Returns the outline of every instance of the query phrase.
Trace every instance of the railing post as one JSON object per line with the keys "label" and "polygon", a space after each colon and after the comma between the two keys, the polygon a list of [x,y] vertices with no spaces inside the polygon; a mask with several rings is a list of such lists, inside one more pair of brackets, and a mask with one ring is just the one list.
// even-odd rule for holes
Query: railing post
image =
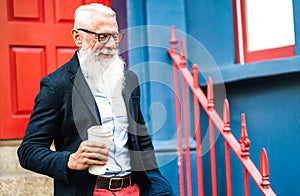
{"label": "railing post", "polygon": [[269,180],[269,171],[268,160],[266,152],[267,151],[263,148],[261,151],[260,158],[260,172],[262,176],[262,179],[261,186],[266,189],[269,188],[270,183]]}
{"label": "railing post", "polygon": [[[178,73],[176,65],[174,61],[173,62],[173,67],[174,85],[174,89],[175,93],[174,97],[175,101],[176,119],[176,131],[177,135],[178,155],[178,164],[179,182],[180,192],[180,196],[184,196],[185,195],[184,178],[183,156],[182,140],[181,125],[181,120],[180,101],[179,89],[178,78]],[[171,26],[171,38],[169,42],[171,46],[172,51],[176,52],[177,48],[176,45],[178,41],[176,37],[176,31],[175,26]]]}
{"label": "railing post", "polygon": [[[241,119],[241,136],[240,140],[241,150],[241,157],[245,159],[249,158],[249,152],[250,140],[248,139],[248,135],[247,131],[246,124],[245,114],[243,113],[242,112]],[[244,182],[245,196],[249,196],[249,187],[248,172],[246,168],[244,166]]]}
{"label": "railing post", "polygon": [[216,160],[215,149],[214,130],[214,126],[212,118],[213,118],[212,113],[214,109],[214,99],[213,86],[211,78],[209,77],[207,81],[207,108],[210,115],[208,115],[209,125],[210,146],[210,150],[211,166],[211,171],[212,189],[212,194],[213,196],[217,196],[217,185],[216,166]]}
{"label": "railing post", "polygon": [[171,37],[169,41],[169,43],[171,44],[171,48],[175,53],[177,50],[177,45],[178,41],[176,37],[176,30],[175,26],[171,26]]}
{"label": "railing post", "polygon": [[231,133],[230,122],[230,114],[229,103],[227,99],[224,100],[223,109],[223,132],[229,133],[230,131]]}
{"label": "railing post", "polygon": [[[184,44],[184,40],[182,37],[180,40],[180,67],[185,67],[186,65],[185,51]],[[184,77],[183,78],[184,80]]]}
{"label": "railing post", "polygon": [[[191,167],[190,148],[190,142],[189,131],[188,112],[187,92],[187,87],[185,78],[182,75],[182,94],[183,106],[184,126],[184,138],[185,142],[186,162],[186,176],[187,188],[187,192],[188,196],[192,196],[192,186],[191,171]],[[186,67],[186,63],[184,45],[184,41],[182,37],[180,40],[180,67],[182,68]]]}
{"label": "railing post", "polygon": [[198,65],[197,64],[193,64],[192,66],[193,80],[193,86],[195,89],[199,88],[199,84],[198,73]]}
{"label": "railing post", "polygon": [[246,125],[245,115],[246,114],[242,113],[241,118],[241,136],[240,140],[241,150],[241,156],[248,159],[249,155],[250,139],[249,141],[248,136]]}
{"label": "railing post", "polygon": [[207,107],[209,111],[212,111],[214,107],[214,94],[213,89],[212,80],[209,76],[208,78],[207,83]]}
{"label": "railing post", "polygon": [[[203,187],[203,176],[202,161],[201,138],[201,134],[200,115],[200,110],[198,101],[196,96],[194,93],[194,99],[193,97],[194,105],[194,124],[195,128],[196,146],[196,155],[197,167],[196,165],[197,171],[198,191],[198,195],[201,196],[205,195],[204,194]],[[193,87],[191,88],[197,89],[199,88],[198,77],[198,66],[197,64],[193,64],[192,66],[193,78]]]}
{"label": "railing post", "polygon": [[[225,148],[225,158],[226,176],[226,188],[227,196],[231,196],[232,194],[231,174],[230,159],[230,147],[227,141],[224,142]],[[223,111],[223,132],[228,133],[232,132],[231,131],[230,124],[230,115],[229,104],[227,99],[224,100]]]}

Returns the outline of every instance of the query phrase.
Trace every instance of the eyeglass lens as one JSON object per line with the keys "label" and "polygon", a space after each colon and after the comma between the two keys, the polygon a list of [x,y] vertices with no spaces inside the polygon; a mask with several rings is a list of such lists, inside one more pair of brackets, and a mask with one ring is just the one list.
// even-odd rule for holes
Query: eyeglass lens
{"label": "eyeglass lens", "polygon": [[110,39],[112,37],[115,42],[121,42],[122,38],[123,40],[123,34],[121,33],[117,33],[119,34],[98,34],[98,41],[103,44],[107,43]]}
{"label": "eyeglass lens", "polygon": [[115,42],[121,42],[125,34],[121,32],[116,34],[100,33],[93,32],[85,29],[79,28],[77,29],[79,30],[90,34],[94,34],[98,36],[98,40],[101,44],[105,44],[109,41],[111,37],[113,38]]}

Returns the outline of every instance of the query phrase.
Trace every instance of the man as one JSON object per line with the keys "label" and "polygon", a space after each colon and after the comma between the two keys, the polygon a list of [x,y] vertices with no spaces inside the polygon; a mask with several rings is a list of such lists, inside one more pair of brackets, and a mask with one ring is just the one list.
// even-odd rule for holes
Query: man
{"label": "man", "polygon": [[[74,27],[72,31],[73,39],[78,48],[71,60],[53,73],[42,79],[40,91],[35,100],[35,106],[23,140],[18,150],[20,164],[25,168],[54,178],[54,195],[173,195],[170,185],[158,170],[152,143],[147,131],[140,108],[140,94],[136,75],[132,72],[124,69],[124,63],[118,55],[118,45],[124,35],[119,32],[115,11],[101,4],[90,4],[81,6],[75,11]],[[109,126],[113,128],[113,145],[107,146],[98,142],[88,141],[87,129],[96,125]],[[102,175],[93,175],[88,172],[89,165],[106,165],[106,172]],[[50,147],[54,140],[55,151],[51,151]]]}

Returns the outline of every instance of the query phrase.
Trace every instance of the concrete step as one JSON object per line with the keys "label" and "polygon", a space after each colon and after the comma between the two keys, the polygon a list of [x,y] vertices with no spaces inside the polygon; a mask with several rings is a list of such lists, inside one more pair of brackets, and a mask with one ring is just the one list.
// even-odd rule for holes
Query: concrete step
{"label": "concrete step", "polygon": [[0,147],[0,196],[36,196],[53,195],[53,179],[43,175],[37,174],[33,172],[23,169],[19,164],[17,154],[17,150],[18,146],[4,146]]}
{"label": "concrete step", "polygon": [[28,171],[23,169],[19,164],[18,158],[17,155],[17,146],[8,146],[4,147],[0,147],[0,173],[1,175],[18,174],[28,173]]}
{"label": "concrete step", "polygon": [[0,178],[0,195],[3,196],[52,196],[53,194],[53,180],[50,178],[42,175],[31,173],[33,174],[29,174],[7,175],[1,175]]}

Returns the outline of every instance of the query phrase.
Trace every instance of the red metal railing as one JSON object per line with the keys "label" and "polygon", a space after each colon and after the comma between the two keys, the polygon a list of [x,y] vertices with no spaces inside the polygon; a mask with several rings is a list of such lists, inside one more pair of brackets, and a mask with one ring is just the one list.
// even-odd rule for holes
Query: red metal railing
{"label": "red metal railing", "polygon": [[[249,157],[249,151],[250,141],[248,137],[246,125],[245,114],[241,114],[241,134],[239,142],[231,132],[230,123],[230,117],[229,104],[227,99],[224,100],[223,111],[223,118],[221,118],[214,108],[214,92],[211,77],[207,81],[207,91],[206,96],[198,85],[198,67],[195,63],[192,67],[192,75],[186,66],[186,63],[183,38],[180,41],[180,54],[177,53],[177,40],[174,25],[171,28],[171,37],[170,41],[171,47],[168,52],[173,62],[174,83],[176,115],[176,124],[178,140],[178,160],[179,174],[180,196],[184,196],[186,192],[188,196],[192,196],[192,184],[190,150],[189,140],[188,111],[187,84],[193,94],[194,116],[195,125],[194,123],[196,146],[196,159],[198,195],[204,196],[203,183],[202,154],[201,144],[200,115],[200,107],[202,107],[208,117],[208,127],[209,133],[211,173],[212,195],[217,196],[217,182],[216,161],[215,148],[214,144],[215,140],[214,129],[216,128],[224,139],[225,151],[226,190],[228,196],[232,196],[232,189],[230,155],[230,148],[243,166],[244,180],[244,195],[247,196],[250,194],[248,176],[250,176],[260,191],[267,196],[276,195],[270,187],[268,163],[267,155],[265,149],[261,149],[260,162],[260,169],[259,171]],[[185,148],[183,148],[182,139],[182,132],[180,122],[181,113],[180,108],[179,88],[178,69],[181,76],[181,86],[183,110],[183,129]],[[184,165],[184,153],[185,155],[185,168]],[[186,178],[186,187],[184,180]]]}

